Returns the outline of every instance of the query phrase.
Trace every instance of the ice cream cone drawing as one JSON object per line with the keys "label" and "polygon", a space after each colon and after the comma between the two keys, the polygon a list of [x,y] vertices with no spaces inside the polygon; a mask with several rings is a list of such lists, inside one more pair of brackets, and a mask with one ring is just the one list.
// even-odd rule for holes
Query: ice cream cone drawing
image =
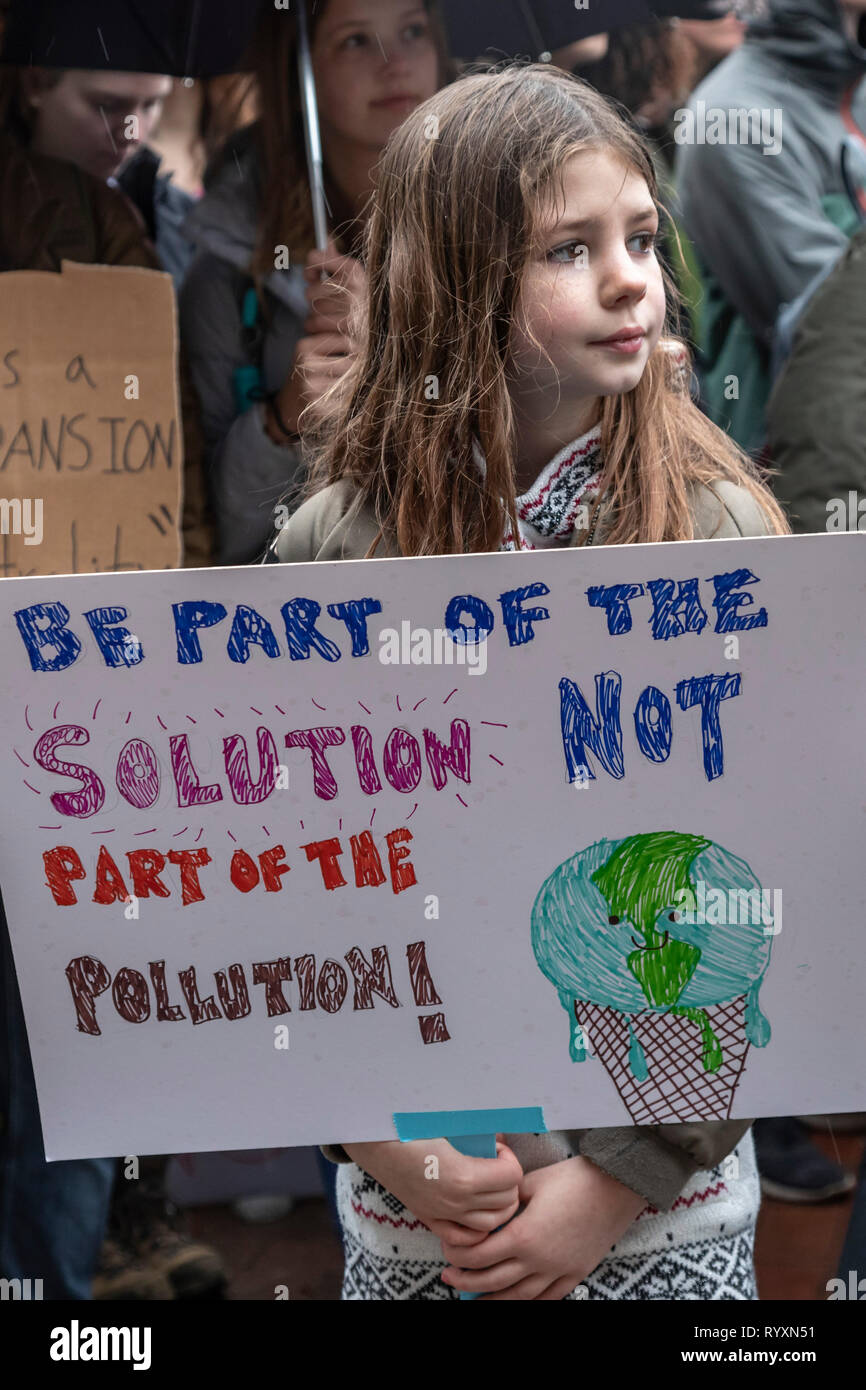
{"label": "ice cream cone drawing", "polygon": [[594,1055],[604,1065],[636,1124],[663,1123],[728,1117],[750,1046],[766,1046],[771,1029],[757,1002],[776,929],[767,915],[767,896],[749,865],[707,838],[670,830],[595,842],[560,864],[542,885],[532,909],[532,943],[538,965],[556,989],[570,1022],[570,1056],[579,1063]]}

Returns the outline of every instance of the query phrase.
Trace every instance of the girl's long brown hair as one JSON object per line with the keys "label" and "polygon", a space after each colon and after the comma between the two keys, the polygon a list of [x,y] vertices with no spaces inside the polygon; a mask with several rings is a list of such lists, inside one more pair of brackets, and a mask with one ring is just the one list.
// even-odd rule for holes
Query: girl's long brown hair
{"label": "girl's long brown hair", "polygon": [[[245,67],[253,72],[260,115],[257,134],[261,168],[259,238],[250,270],[258,277],[274,271],[274,246],[287,244],[293,264],[302,263],[315,241],[298,72],[297,22],[293,13],[268,6],[259,21]],[[359,250],[362,228],[325,167],[325,191],[331,211],[332,230],[338,250],[345,253]],[[457,66],[449,56],[437,0],[417,0],[428,11],[431,34],[439,56],[439,82],[442,87],[457,77]],[[311,5],[308,0],[299,0],[307,5],[310,44],[327,9],[327,0]]]}
{"label": "girl's long brown hair", "polygon": [[[308,492],[347,479],[374,508],[381,531],[393,533],[404,556],[498,550],[506,523],[516,529],[514,421],[507,383],[511,328],[519,311],[524,268],[537,247],[540,221],[570,155],[587,148],[604,148],[642,176],[658,202],[656,176],[644,141],[604,97],[572,74],[536,63],[513,63],[494,71],[463,77],[418,107],[392,135],[378,166],[376,195],[363,243],[369,290],[356,329],[360,350],[342,379],[309,411],[313,457]],[[659,341],[636,388],[601,401],[603,476],[600,491],[612,505],[608,543],[691,539],[690,488],[726,478],[752,493],[775,534],[789,531],[783,514],[748,457],[694,405],[687,391],[687,350],[668,333]],[[667,329],[673,326],[677,291],[666,275],[670,309]],[[473,463],[473,437],[478,437],[487,469]]]}

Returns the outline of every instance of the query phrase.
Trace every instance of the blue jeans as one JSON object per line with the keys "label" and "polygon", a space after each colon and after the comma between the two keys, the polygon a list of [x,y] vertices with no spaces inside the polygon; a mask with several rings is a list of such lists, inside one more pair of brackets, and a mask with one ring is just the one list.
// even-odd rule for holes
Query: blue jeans
{"label": "blue jeans", "polygon": [[326,1159],[319,1148],[316,1148],[316,1157],[320,1175],[332,1224],[338,1236],[342,1239],[342,1229],[337,1208],[336,1189],[337,1165]]}
{"label": "blue jeans", "polygon": [[839,1263],[837,1274],[848,1288],[849,1272],[853,1270],[856,1275],[856,1282],[866,1277],[866,1149],[864,1149],[849,1225]]}
{"label": "blue jeans", "polygon": [[116,1159],[92,1159],[46,1163],[31,1059],[3,905],[0,899],[0,1278],[41,1279],[43,1298],[58,1300],[87,1300],[104,1232],[116,1167]]}

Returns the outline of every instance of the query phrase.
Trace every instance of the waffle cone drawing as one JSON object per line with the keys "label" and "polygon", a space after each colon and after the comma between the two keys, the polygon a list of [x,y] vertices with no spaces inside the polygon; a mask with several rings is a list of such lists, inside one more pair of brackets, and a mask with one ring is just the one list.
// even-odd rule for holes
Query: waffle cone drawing
{"label": "waffle cone drawing", "polygon": [[[724,1061],[717,1072],[705,1071],[701,1059],[701,1029],[690,1019],[649,1010],[627,1015],[609,1007],[578,1000],[574,1004],[576,1020],[588,1034],[589,1050],[608,1072],[634,1123],[639,1125],[729,1118],[736,1087],[744,1071],[750,1044],[745,1033],[745,994],[727,1003],[709,1007],[706,1011],[715,1034],[722,1047]],[[647,1079],[641,1083],[633,1074],[629,1064],[630,1030],[642,1048],[648,1071]]]}

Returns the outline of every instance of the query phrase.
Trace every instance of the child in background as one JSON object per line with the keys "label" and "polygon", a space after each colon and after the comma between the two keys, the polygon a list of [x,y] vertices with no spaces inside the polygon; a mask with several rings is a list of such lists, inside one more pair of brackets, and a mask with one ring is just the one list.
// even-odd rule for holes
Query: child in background
{"label": "child in background", "polygon": [[184,227],[198,249],[180,297],[181,335],[188,347],[195,384],[202,403],[207,460],[219,530],[221,563],[233,565],[260,560],[273,530],[274,506],[289,487],[296,498],[306,476],[306,452],[298,430],[299,413],[343,374],[355,349],[345,332],[345,303],[363,291],[363,265],[356,259],[375,167],[389,135],[410,111],[455,75],[435,0],[305,0],[321,136],[325,195],[332,235],[326,252],[316,249],[298,70],[297,6],[260,5],[251,62],[255,72],[259,119],[231,138],[206,175],[207,193]]}
{"label": "child in background", "polygon": [[[515,65],[463,78],[421,105],[391,137],[380,162],[376,198],[365,242],[368,294],[358,329],[361,347],[323,432],[307,499],[273,543],[273,559],[292,562],[424,555],[785,533],[783,514],[749,461],[690,401],[686,348],[667,334],[666,278],[655,253],[659,216],[655,175],[642,138],[594,90],[572,75],[538,64]],[[496,1300],[611,1299],[755,1299],[753,1240],[759,1199],[749,1121],[726,1121],[502,1136],[495,1160],[464,1157],[445,1141],[354,1143],[325,1149],[339,1163],[338,1196],[346,1253],[344,1299],[448,1299],[465,1289]],[[425,1180],[425,1159],[439,1158],[439,1180]]]}

